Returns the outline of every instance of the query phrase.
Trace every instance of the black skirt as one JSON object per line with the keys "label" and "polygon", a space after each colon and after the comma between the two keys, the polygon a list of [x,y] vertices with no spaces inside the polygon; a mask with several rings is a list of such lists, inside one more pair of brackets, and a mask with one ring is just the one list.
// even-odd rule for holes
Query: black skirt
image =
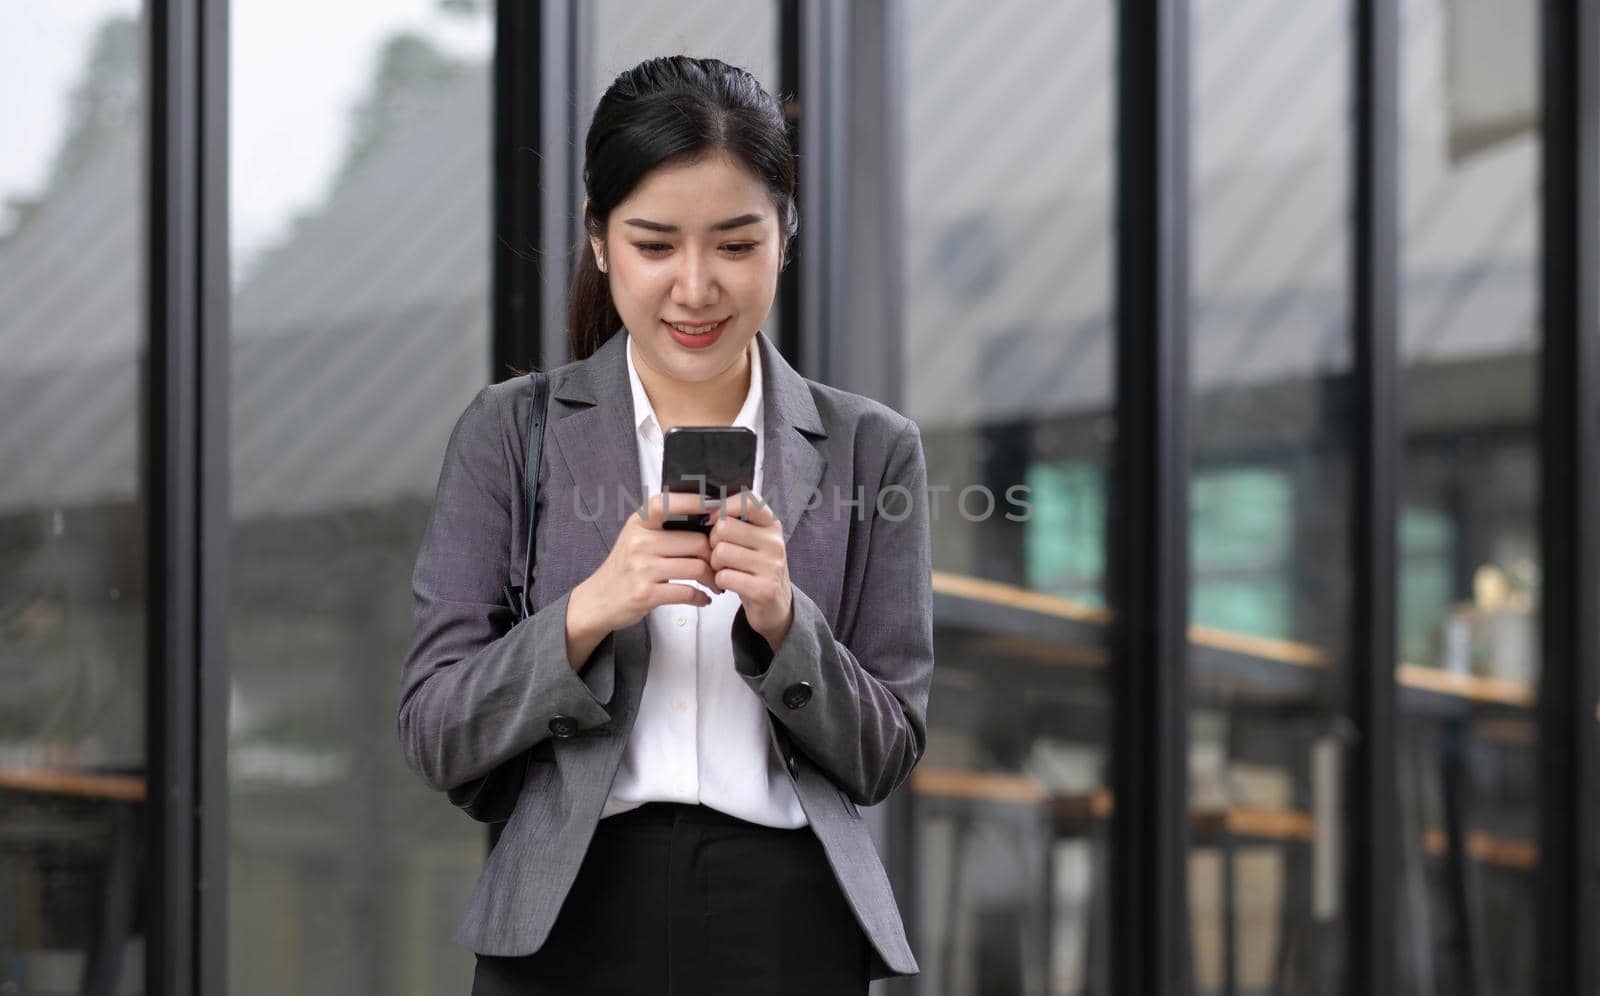
{"label": "black skirt", "polygon": [[576,994],[771,996],[786,994],[861,996],[869,989],[869,943],[840,890],[819,841],[809,827],[778,829],[744,821],[704,806],[654,802],[600,821],[580,869],[545,944],[531,956],[477,956],[472,996],[546,996]]}

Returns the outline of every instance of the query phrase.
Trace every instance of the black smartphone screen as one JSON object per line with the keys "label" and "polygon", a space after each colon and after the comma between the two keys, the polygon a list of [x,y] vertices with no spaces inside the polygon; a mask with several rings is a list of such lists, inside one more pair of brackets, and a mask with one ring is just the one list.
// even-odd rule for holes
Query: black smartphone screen
{"label": "black smartphone screen", "polygon": [[[748,428],[728,426],[711,427],[679,426],[669,430],[665,436],[661,488],[663,492],[701,494],[709,501],[719,501],[742,490],[753,490],[757,442],[755,433]],[[709,515],[692,513],[688,517],[664,520],[663,528],[709,532]]]}

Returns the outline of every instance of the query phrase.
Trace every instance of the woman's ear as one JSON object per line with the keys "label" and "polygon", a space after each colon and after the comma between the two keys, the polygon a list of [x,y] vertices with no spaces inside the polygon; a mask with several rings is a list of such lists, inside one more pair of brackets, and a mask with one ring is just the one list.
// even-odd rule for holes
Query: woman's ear
{"label": "woman's ear", "polygon": [[596,260],[598,268],[602,273],[606,272],[604,241],[602,237],[596,233],[597,227],[589,213],[587,198],[582,203],[580,209],[580,217],[591,246],[591,250]]}

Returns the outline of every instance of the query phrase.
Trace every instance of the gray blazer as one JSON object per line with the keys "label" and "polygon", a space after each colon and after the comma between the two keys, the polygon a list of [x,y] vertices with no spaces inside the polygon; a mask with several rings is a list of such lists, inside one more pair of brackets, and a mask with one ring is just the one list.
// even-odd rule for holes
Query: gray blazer
{"label": "gray blazer", "polygon": [[[415,631],[403,668],[397,727],[406,760],[423,781],[481,819],[507,819],[454,938],[482,955],[523,955],[543,945],[589,845],[635,717],[648,670],[649,638],[645,620],[608,635],[578,673],[566,662],[565,619],[569,592],[604,562],[625,520],[641,501],[625,335],[619,331],[589,359],[552,369],[550,413],[541,468],[533,615],[513,625],[501,589],[520,583],[527,525],[521,483],[531,391],[527,377],[485,387],[462,414],[448,442],[434,504],[413,573]],[[738,611],[730,637],[737,671],[766,705],[774,744],[785,759],[807,819],[872,946],[874,979],[918,973],[887,876],[857,806],[878,804],[906,780],[925,750],[926,708],[933,667],[931,557],[925,463],[918,426],[883,404],[802,378],[759,332],[764,378],[763,495],[783,527],[793,588],[793,627],[775,654]]]}

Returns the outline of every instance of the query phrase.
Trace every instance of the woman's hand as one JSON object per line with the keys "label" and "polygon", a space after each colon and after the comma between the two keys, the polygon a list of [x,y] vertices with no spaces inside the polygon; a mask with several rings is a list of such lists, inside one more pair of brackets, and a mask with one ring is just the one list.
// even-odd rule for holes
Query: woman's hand
{"label": "woman's hand", "polygon": [[786,636],[793,621],[793,598],[782,526],[768,506],[752,491],[728,497],[721,506],[711,509],[710,562],[716,586],[737,593],[751,628],[764,637],[775,652]]}
{"label": "woman's hand", "polygon": [[671,604],[710,605],[710,598],[691,585],[673,583],[673,579],[693,580],[719,592],[710,563],[710,542],[705,534],[688,530],[665,530],[661,527],[666,515],[682,516],[707,511],[700,494],[663,492],[653,496],[638,510],[629,514],[607,558],[596,571],[572,590],[567,611],[567,636],[569,663],[578,670],[608,633],[633,625],[656,607]]}

